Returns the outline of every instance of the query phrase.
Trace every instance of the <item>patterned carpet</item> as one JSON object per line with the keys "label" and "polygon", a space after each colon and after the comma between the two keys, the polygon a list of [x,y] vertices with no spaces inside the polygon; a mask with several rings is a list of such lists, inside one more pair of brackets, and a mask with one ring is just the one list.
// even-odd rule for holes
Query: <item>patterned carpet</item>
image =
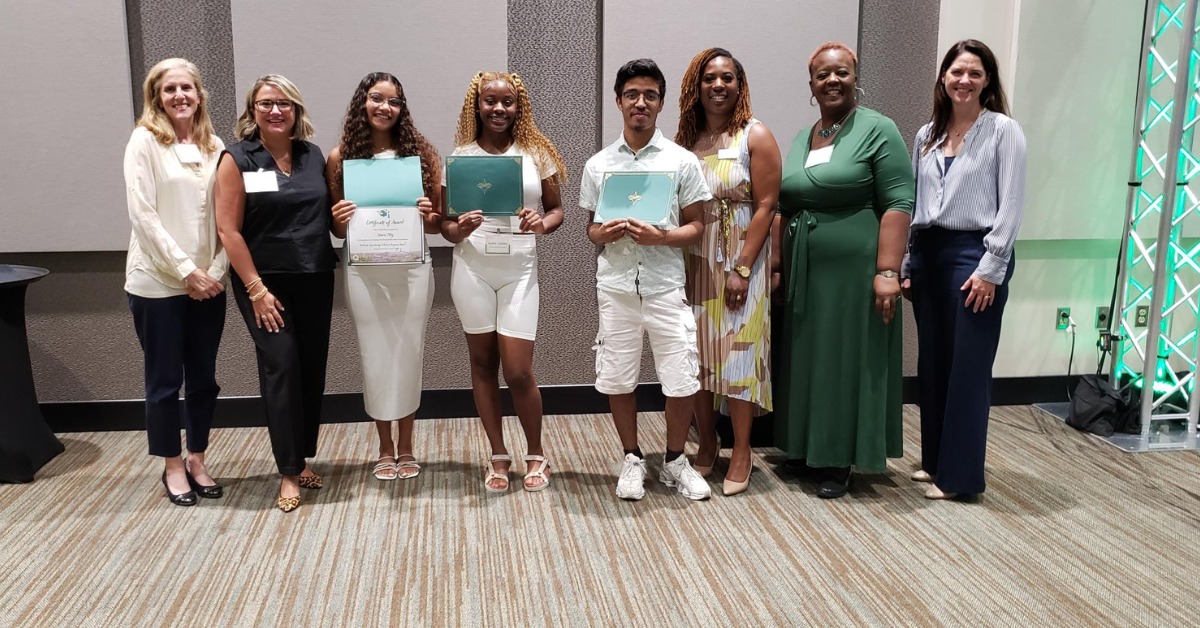
{"label": "patterned carpet", "polygon": [[[1014,406],[993,412],[987,493],[976,503],[929,502],[908,478],[919,449],[914,439],[887,475],[858,476],[848,497],[826,502],[813,496],[814,485],[782,471],[777,450],[756,450],[756,468],[748,494],[692,503],[651,480],[645,500],[629,504],[613,497],[616,439],[607,414],[547,418],[546,443],[554,464],[552,486],[546,492],[488,495],[482,486],[484,437],[476,420],[429,420],[416,424],[417,450],[426,467],[417,480],[380,483],[369,476],[374,429],[364,423],[326,426],[315,468],[326,475],[326,489],[305,492],[301,510],[285,515],[272,508],[277,482],[263,428],[219,430],[213,437],[209,466],[226,486],[226,497],[191,508],[172,507],[161,495],[158,464],[145,455],[144,433],[64,434],[67,452],[47,466],[32,485],[0,485],[0,626],[942,626],[1195,625],[1200,606],[1200,453],[1124,454],[1032,408]],[[642,416],[643,447],[650,455],[652,479],[661,463],[663,418],[657,413]],[[515,420],[506,424],[514,456],[524,453]],[[916,439],[915,408],[906,408],[907,434]]]}

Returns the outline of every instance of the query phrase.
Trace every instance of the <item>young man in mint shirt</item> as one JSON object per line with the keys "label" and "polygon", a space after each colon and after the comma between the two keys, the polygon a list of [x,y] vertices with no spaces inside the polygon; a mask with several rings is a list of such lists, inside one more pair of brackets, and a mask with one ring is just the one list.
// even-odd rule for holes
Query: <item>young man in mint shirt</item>
{"label": "young man in mint shirt", "polygon": [[646,462],[638,443],[635,391],[638,381],[643,332],[648,333],[659,379],[666,397],[667,449],[659,480],[692,500],[703,500],[711,495],[707,482],[692,468],[683,452],[693,412],[693,397],[699,391],[695,316],[686,299],[683,248],[699,241],[703,232],[701,217],[703,202],[712,198],[696,156],[664,137],[655,125],[665,94],[665,78],[653,60],[641,59],[628,62],[618,72],[614,87],[616,103],[623,116],[622,136],[588,160],[581,179],[580,206],[595,215],[604,172],[675,171],[675,192],[666,225],[662,228],[631,218],[588,224],[588,238],[603,249],[597,261],[597,295],[599,311],[595,389],[609,396],[610,407],[625,456],[616,489],[617,497],[634,501],[643,498]]}

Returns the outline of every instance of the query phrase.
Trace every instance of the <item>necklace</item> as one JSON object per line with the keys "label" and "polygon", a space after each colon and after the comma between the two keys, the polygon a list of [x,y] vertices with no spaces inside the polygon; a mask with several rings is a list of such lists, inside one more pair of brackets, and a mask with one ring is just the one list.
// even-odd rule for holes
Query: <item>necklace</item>
{"label": "necklace", "polygon": [[847,118],[852,114],[856,107],[856,106],[850,109],[843,117],[843,118],[826,129],[818,129],[817,133],[822,139],[826,139],[837,133],[842,127]]}

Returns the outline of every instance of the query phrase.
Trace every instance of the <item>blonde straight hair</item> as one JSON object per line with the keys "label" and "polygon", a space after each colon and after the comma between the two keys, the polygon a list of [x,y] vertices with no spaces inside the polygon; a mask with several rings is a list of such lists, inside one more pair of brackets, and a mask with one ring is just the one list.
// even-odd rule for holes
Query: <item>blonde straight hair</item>
{"label": "blonde straight hair", "polygon": [[300,92],[294,83],[282,75],[274,74],[269,74],[258,78],[250,90],[246,93],[245,107],[235,126],[235,137],[240,140],[250,139],[256,136],[259,131],[255,118],[255,107],[254,102],[258,91],[265,85],[270,85],[281,91],[287,98],[293,102],[295,118],[291,139],[296,140],[309,140],[315,135],[315,129],[307,114],[307,110]]}
{"label": "blonde straight hair", "polygon": [[192,120],[192,140],[196,146],[208,154],[216,151],[213,128],[207,107],[209,95],[203,85],[198,67],[190,61],[180,58],[169,58],[159,62],[151,68],[143,84],[143,109],[137,125],[148,129],[160,143],[168,146],[178,142],[173,124],[163,108],[159,93],[163,76],[172,69],[182,68],[188,71],[198,95],[198,104]]}

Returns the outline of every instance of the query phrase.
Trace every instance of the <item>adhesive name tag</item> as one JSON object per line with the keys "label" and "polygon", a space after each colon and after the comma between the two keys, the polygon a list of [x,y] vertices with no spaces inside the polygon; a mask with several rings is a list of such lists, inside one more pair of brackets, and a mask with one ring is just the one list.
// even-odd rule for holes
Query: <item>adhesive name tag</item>
{"label": "adhesive name tag", "polygon": [[256,172],[243,172],[242,174],[246,193],[275,192],[279,190],[276,172],[274,170],[268,171],[260,171]]}
{"label": "adhesive name tag", "polygon": [[181,144],[177,143],[173,145],[176,154],[181,163],[186,164],[197,164],[202,163],[203,159],[199,148],[193,144]]}
{"label": "adhesive name tag", "polygon": [[833,144],[822,148],[810,151],[805,164],[805,168],[809,168],[818,165],[829,163],[831,160],[834,148]]}
{"label": "adhesive name tag", "polygon": [[485,233],[485,254],[492,255],[508,255],[511,251],[511,234],[497,233]]}
{"label": "adhesive name tag", "polygon": [[723,160],[730,160],[737,159],[739,150],[736,148],[726,148],[724,149],[719,149],[717,153],[718,159]]}

